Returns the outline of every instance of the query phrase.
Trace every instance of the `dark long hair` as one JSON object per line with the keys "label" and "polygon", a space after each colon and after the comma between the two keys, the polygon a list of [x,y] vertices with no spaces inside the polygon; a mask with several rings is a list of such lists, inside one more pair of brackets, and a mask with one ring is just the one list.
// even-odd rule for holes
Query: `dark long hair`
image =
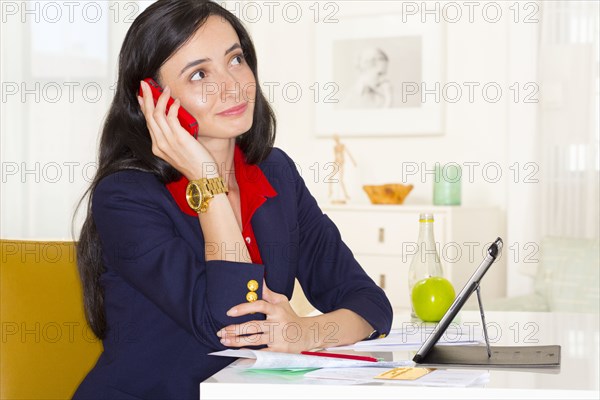
{"label": "dark long hair", "polygon": [[88,194],[87,213],[77,245],[77,263],[83,290],[84,309],[87,321],[96,336],[101,339],[105,337],[106,327],[103,290],[98,280],[105,269],[101,259],[102,251],[91,208],[94,191],[100,181],[110,174],[127,168],[153,173],[163,184],[177,180],[183,175],[169,164],[152,153],[150,135],[136,97],[140,80],[150,76],[158,81],[157,76],[160,68],[180,47],[186,43],[211,15],[220,16],[230,23],[238,35],[245,59],[254,74],[257,84],[253,123],[250,130],[235,140],[245,154],[247,163],[255,164],[265,159],[271,150],[275,139],[276,121],[272,110],[258,85],[257,63],[255,49],[248,33],[236,16],[217,4],[206,0],[159,0],[150,6],[135,19],[125,37],[119,56],[118,80],[115,95],[105,120],[100,141],[97,173],[89,187],[79,202],[77,209]]}

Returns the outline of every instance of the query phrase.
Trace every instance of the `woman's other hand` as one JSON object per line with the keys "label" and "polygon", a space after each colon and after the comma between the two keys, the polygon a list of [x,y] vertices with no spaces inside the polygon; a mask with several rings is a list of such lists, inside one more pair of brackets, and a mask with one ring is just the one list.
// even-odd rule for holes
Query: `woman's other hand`
{"label": "woman's other hand", "polygon": [[238,304],[228,311],[228,316],[240,316],[253,313],[262,313],[266,315],[266,320],[257,320],[235,325],[228,326],[220,330],[217,334],[221,339],[221,343],[229,347],[242,347],[262,345],[268,346],[265,350],[292,353],[297,353],[321,346],[318,342],[318,332],[311,318],[299,317],[292,308],[286,296],[272,291],[263,283],[263,298],[254,302]]}

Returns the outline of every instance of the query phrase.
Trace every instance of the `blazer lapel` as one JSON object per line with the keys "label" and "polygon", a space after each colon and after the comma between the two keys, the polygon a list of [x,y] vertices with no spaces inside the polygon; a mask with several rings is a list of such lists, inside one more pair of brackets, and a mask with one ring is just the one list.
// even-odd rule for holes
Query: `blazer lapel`
{"label": "blazer lapel", "polygon": [[290,298],[292,294],[296,272],[298,239],[293,238],[286,222],[289,218],[283,209],[283,205],[280,200],[283,196],[277,196],[272,198],[267,198],[265,203],[256,211],[251,221],[262,259],[265,266],[265,279],[270,290],[283,294]]}

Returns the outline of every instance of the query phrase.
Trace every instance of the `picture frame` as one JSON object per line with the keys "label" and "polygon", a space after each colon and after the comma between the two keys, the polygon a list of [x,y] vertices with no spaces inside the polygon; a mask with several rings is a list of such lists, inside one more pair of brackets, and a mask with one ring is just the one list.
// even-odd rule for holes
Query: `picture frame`
{"label": "picture frame", "polygon": [[315,32],[316,66],[316,80],[323,91],[316,102],[315,119],[315,130],[318,137],[329,137],[333,135],[363,137],[409,135],[442,135],[444,130],[444,106],[440,92],[444,86],[445,63],[445,30],[442,23],[423,23],[403,20],[401,13],[394,14],[356,15],[341,16],[336,23],[318,25]]}

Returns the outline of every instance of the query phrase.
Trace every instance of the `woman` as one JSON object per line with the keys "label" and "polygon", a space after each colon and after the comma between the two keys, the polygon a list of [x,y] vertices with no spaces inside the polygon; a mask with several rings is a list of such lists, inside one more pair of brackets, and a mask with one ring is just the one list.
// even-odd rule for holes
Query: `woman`
{"label": "woman", "polygon": [[[83,285],[86,316],[95,334],[103,340],[104,351],[75,394],[76,399],[91,398],[199,398],[199,383],[230,363],[232,359],[207,355],[218,350],[253,346],[272,351],[298,352],[316,347],[342,345],[388,333],[392,321],[391,307],[385,295],[362,270],[340,238],[337,228],[320,210],[287,154],[273,147],[276,120],[257,83],[256,55],[250,37],[236,17],[215,3],[193,0],[159,0],[138,16],[127,33],[120,53],[118,86],[101,136],[99,169],[90,189],[91,196],[78,247],[78,263]],[[315,317],[298,317],[288,303],[297,277],[311,303],[324,313]],[[178,107],[184,107],[200,123],[197,141],[177,121]],[[140,80],[151,76],[165,89],[155,107],[148,85],[143,85],[143,96],[137,96]],[[186,188],[211,195],[186,198]],[[167,116],[165,104],[169,96],[176,99]]]}

